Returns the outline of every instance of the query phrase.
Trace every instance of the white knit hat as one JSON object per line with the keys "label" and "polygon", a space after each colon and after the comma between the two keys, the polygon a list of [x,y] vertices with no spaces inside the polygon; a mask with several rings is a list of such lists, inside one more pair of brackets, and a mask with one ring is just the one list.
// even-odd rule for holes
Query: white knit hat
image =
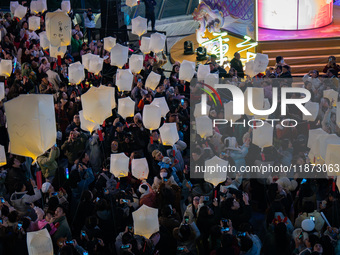
{"label": "white knit hat", "polygon": [[51,185],[52,184],[48,182],[44,182],[46,183],[43,183],[41,190],[43,193],[47,193]]}
{"label": "white knit hat", "polygon": [[304,220],[303,220],[301,225],[303,230],[308,232],[312,231],[315,227],[315,223],[310,219],[306,219]]}

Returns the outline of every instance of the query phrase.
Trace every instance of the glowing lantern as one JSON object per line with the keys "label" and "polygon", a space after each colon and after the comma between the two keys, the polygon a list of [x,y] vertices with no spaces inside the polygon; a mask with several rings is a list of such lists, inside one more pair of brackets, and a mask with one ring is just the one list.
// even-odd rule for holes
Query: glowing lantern
{"label": "glowing lantern", "polygon": [[40,1],[31,1],[30,6],[30,10],[31,14],[39,14],[37,13],[42,12],[43,8],[43,3]]}
{"label": "glowing lantern", "polygon": [[202,113],[202,103],[197,103],[199,104],[195,104],[194,115],[195,119],[196,118],[200,116],[208,115],[210,111],[211,107],[210,105],[206,105],[206,107],[207,111],[203,114]]}
{"label": "glowing lantern", "polygon": [[50,57],[58,58],[58,56],[59,56],[63,57],[65,54],[67,50],[67,46],[65,46],[55,47],[51,45],[49,46],[50,52]]}
{"label": "glowing lantern", "polygon": [[251,78],[255,76],[256,75],[258,74],[254,71],[254,60],[251,60],[246,63],[245,64],[245,74],[251,77]]}
{"label": "glowing lantern", "polygon": [[85,78],[85,76],[84,65],[82,65],[79,61],[75,63],[69,65],[68,69],[69,81],[72,84],[80,84]]}
{"label": "glowing lantern", "polygon": [[[225,181],[227,177],[227,171],[218,171],[214,172],[206,171],[204,174],[204,180],[214,185],[215,187],[220,183]],[[208,169],[208,167],[215,167],[218,165],[222,169],[228,167],[228,161],[223,160],[220,158],[216,156],[214,156],[214,157],[210,159],[205,161],[205,168]]]}
{"label": "glowing lantern", "polygon": [[155,233],[159,231],[158,209],[156,209],[149,207],[144,204],[137,210],[132,213],[134,226],[134,234],[137,235],[143,236],[148,239]]}
{"label": "glowing lantern", "polygon": [[97,57],[99,58],[92,58],[89,63],[89,67],[88,71],[95,74],[96,75],[100,74],[99,73],[103,68],[103,58]]}
{"label": "glowing lantern", "polygon": [[160,124],[161,116],[161,111],[160,107],[153,105],[145,105],[143,109],[143,123],[145,128],[150,130],[154,130],[159,128]]}
{"label": "glowing lantern", "polygon": [[53,12],[48,12],[46,15],[46,31],[47,37],[50,42],[51,45],[55,47],[63,46],[67,46],[71,44],[71,28],[72,30],[71,22],[71,18],[64,12],[59,9],[57,11]]}
{"label": "glowing lantern", "polygon": [[129,170],[129,157],[126,156],[125,153],[119,153],[117,154],[111,154],[110,163],[110,171],[115,177],[119,178],[128,176]]}
{"label": "glowing lantern", "polygon": [[0,63],[0,76],[10,77],[9,76],[11,75],[12,71],[12,60],[8,60],[2,59]]}
{"label": "glowing lantern", "polygon": [[178,130],[177,132],[177,127],[176,123],[164,123],[159,129],[160,134],[162,142],[163,145],[168,146],[173,146],[179,139]]}
{"label": "glowing lantern", "polygon": [[27,7],[21,6],[23,5],[18,5],[15,9],[14,16],[20,19],[21,19],[26,15],[27,11]]}
{"label": "glowing lantern", "polygon": [[10,4],[10,10],[13,15],[15,13],[15,9],[19,6],[19,2],[17,1],[11,1]]}
{"label": "glowing lantern", "polygon": [[210,74],[210,67],[209,65],[205,65],[199,64],[197,74],[197,80],[202,81],[203,81],[208,74]]}
{"label": "glowing lantern", "polygon": [[326,158],[326,154],[327,146],[330,144],[340,144],[340,137],[334,134],[328,134],[324,135],[321,135],[317,141],[318,144],[319,142],[319,154],[321,157],[321,158],[325,160]]}
{"label": "glowing lantern", "polygon": [[0,145],[0,166],[3,166],[7,164],[6,155],[4,146]]}
{"label": "glowing lantern", "polygon": [[35,31],[36,30],[40,29],[40,17],[32,16],[28,18],[29,30]]}
{"label": "glowing lantern", "polygon": [[148,164],[146,158],[141,158],[137,159],[132,159],[131,166],[131,171],[133,176],[140,180],[148,179],[147,178],[149,173],[149,169]]}
{"label": "glowing lantern", "polygon": [[6,114],[10,144],[10,153],[23,156],[30,157],[35,160],[36,158],[44,153],[55,144],[57,131],[56,130],[56,125],[53,95],[43,95],[27,94],[25,95],[21,95],[5,103]]}
{"label": "glowing lantern", "polygon": [[204,83],[213,87],[216,85],[214,84],[219,84],[219,75],[214,73],[210,73],[205,77],[204,82]]}
{"label": "glowing lantern", "polygon": [[319,148],[319,143],[317,143],[318,140],[321,135],[327,135],[327,134],[323,129],[319,128],[320,129],[313,129],[309,130],[308,140],[307,147],[311,148],[310,149],[308,156],[312,162],[316,162],[314,161],[320,156],[319,153],[320,149]]}
{"label": "glowing lantern", "polygon": [[336,107],[336,122],[339,128],[340,126],[340,104],[339,107]]}
{"label": "glowing lantern", "polygon": [[71,5],[70,1],[64,0],[61,2],[61,10],[67,13],[69,13],[71,9]]}
{"label": "glowing lantern", "polygon": [[155,33],[153,33],[150,38],[149,49],[149,50],[155,52],[153,53],[157,53],[163,51],[165,44],[166,36],[157,32]]}
{"label": "glowing lantern", "polygon": [[139,16],[131,20],[132,26],[132,34],[138,35],[139,37],[145,33],[147,32],[147,19]]}
{"label": "glowing lantern", "polygon": [[165,117],[168,112],[169,112],[169,108],[167,103],[165,99],[165,97],[161,97],[157,98],[154,98],[154,99],[150,105],[153,105],[158,106],[161,110],[161,116],[164,117]]}
{"label": "glowing lantern", "polygon": [[259,53],[257,53],[254,62],[254,69],[253,69],[256,74],[260,73],[265,72],[269,63],[268,55]]}
{"label": "glowing lantern", "polygon": [[82,55],[82,64],[83,64],[85,69],[89,70],[90,69],[90,65],[91,61],[95,59],[99,59],[100,58],[99,55],[95,55],[91,53],[87,53],[87,54]]}
{"label": "glowing lantern", "polygon": [[184,80],[188,82],[190,82],[192,79],[195,73],[195,63],[190,61],[184,60],[183,61],[180,67],[179,74],[179,78],[180,80]]}
{"label": "glowing lantern", "polygon": [[234,122],[238,121],[237,120],[241,118],[241,115],[234,115],[233,112],[233,101],[231,101],[227,103],[224,103],[224,116],[225,116],[224,118],[229,121],[232,120]]}
{"label": "glowing lantern", "polygon": [[[248,94],[250,90],[251,89],[252,91],[252,103],[255,109],[261,110],[265,106],[263,105],[264,99],[264,90],[263,88],[247,88],[244,94],[244,98],[247,99],[248,99]],[[244,106],[245,114],[248,115],[255,115],[249,110],[248,105],[248,100],[245,100],[244,102]]]}
{"label": "glowing lantern", "polygon": [[3,82],[0,82],[0,102],[4,97],[5,99],[5,87]]}
{"label": "glowing lantern", "polygon": [[132,8],[132,7],[137,5],[138,4],[138,0],[126,0],[126,5]]}
{"label": "glowing lantern", "polygon": [[266,122],[265,121],[263,126],[258,125],[258,127],[254,128],[253,131],[253,138],[252,143],[256,145],[261,148],[269,147],[272,146],[273,142],[273,131],[274,129],[271,124],[270,124]]}
{"label": "glowing lantern", "polygon": [[201,138],[206,138],[213,135],[213,126],[212,119],[205,115],[206,116],[200,116],[195,118],[196,125],[196,129],[198,136],[199,134]]}
{"label": "glowing lantern", "polygon": [[109,92],[108,94],[106,90],[99,89],[95,87],[91,87],[86,93],[81,96],[81,100],[83,111],[84,118],[100,125],[104,122],[104,120],[112,115],[111,102],[111,95]]}
{"label": "glowing lantern", "polygon": [[53,246],[51,237],[47,229],[43,227],[43,229],[36,231],[31,232],[27,232],[27,244],[28,254],[31,255],[52,255],[54,254],[53,250]]}
{"label": "glowing lantern", "polygon": [[133,54],[129,59],[129,69],[130,69],[132,73],[138,73],[142,70],[143,66],[143,55],[141,55]]}
{"label": "glowing lantern", "polygon": [[140,49],[144,54],[148,54],[150,51],[149,47],[150,43],[150,38],[148,37],[144,37],[146,36],[142,37],[141,42]]}
{"label": "glowing lantern", "polygon": [[91,133],[95,130],[99,129],[100,127],[99,125],[86,119],[85,118],[83,114],[83,110],[81,110],[80,112],[79,110],[80,125],[82,130],[89,131]]}
{"label": "glowing lantern", "polygon": [[329,171],[329,175],[333,176],[338,175],[339,175],[339,171],[336,171],[336,165],[339,164],[340,152],[340,144],[328,144],[327,149],[325,160],[325,164],[328,166],[333,166],[333,170],[331,173],[330,168],[331,167],[327,167],[328,171]]}
{"label": "glowing lantern", "polygon": [[131,69],[118,69],[116,75],[116,84],[117,86],[119,91],[131,91],[131,89],[133,81],[133,75],[130,70]]}
{"label": "glowing lantern", "polygon": [[102,85],[101,84],[98,88],[98,89],[103,90],[104,90],[111,95],[111,102],[110,100],[111,109],[115,108],[116,107],[115,94],[115,89],[114,87],[110,87]]}
{"label": "glowing lantern", "polygon": [[[263,107],[259,110],[263,109],[261,110],[269,110],[271,106],[270,105],[268,98],[265,98],[263,103]],[[268,119],[269,116],[267,115],[254,115],[254,118],[257,119]]]}
{"label": "glowing lantern", "polygon": [[44,49],[45,50],[49,48],[50,44],[50,43],[47,37],[46,31],[39,33],[40,43],[40,47]]}
{"label": "glowing lantern", "polygon": [[303,113],[303,120],[311,121],[315,121],[316,118],[318,114],[319,110],[319,104],[315,102],[308,102],[305,104],[305,108],[312,114],[311,116],[307,115],[304,115]]}
{"label": "glowing lantern", "polygon": [[109,52],[110,52],[112,48],[116,45],[116,38],[110,37],[105,37],[104,40],[104,49]]}
{"label": "glowing lantern", "polygon": [[121,117],[125,119],[128,117],[132,117],[134,116],[135,108],[135,103],[130,97],[127,97],[123,98],[119,98],[118,101],[118,113]]}
{"label": "glowing lantern", "polygon": [[148,76],[146,80],[145,85],[146,88],[151,88],[149,89],[155,90],[159,83],[161,78],[161,75],[158,74],[152,71],[151,72]]}
{"label": "glowing lantern", "polygon": [[128,59],[128,47],[123,46],[119,44],[116,44],[111,50],[111,55],[110,53],[111,61],[111,65],[114,66],[121,68],[127,63]]}
{"label": "glowing lantern", "polygon": [[324,90],[323,93],[323,97],[328,98],[330,101],[331,104],[333,102],[332,106],[336,107],[338,99],[338,92],[332,89],[328,89],[330,90]]}

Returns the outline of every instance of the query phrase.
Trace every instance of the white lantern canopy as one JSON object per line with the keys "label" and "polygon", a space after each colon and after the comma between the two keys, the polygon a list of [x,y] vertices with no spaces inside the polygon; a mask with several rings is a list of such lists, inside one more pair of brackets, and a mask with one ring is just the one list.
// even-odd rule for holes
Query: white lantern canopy
{"label": "white lantern canopy", "polygon": [[36,30],[40,29],[40,17],[34,16],[32,16],[28,18],[29,30],[35,31]]}
{"label": "white lantern canopy", "polygon": [[224,103],[224,116],[225,116],[224,118],[229,121],[232,120],[234,122],[235,122],[241,118],[241,115],[234,115],[233,112],[233,101],[231,101],[227,103]]}
{"label": "white lantern canopy", "polygon": [[61,10],[67,13],[69,13],[71,10],[71,4],[69,0],[63,0],[61,3]]}
{"label": "white lantern canopy", "polygon": [[191,61],[183,60],[180,66],[179,74],[179,78],[180,80],[184,80],[188,82],[190,82],[192,79],[195,73],[195,63]]}
{"label": "white lantern canopy", "polygon": [[52,241],[51,236],[46,228],[37,231],[27,232],[27,244],[28,254],[31,255],[52,255],[54,254],[53,249],[53,245]]}
{"label": "white lantern canopy", "polygon": [[303,120],[311,121],[315,121],[316,118],[318,114],[319,110],[319,103],[313,102],[308,102],[305,104],[305,108],[313,115],[304,115],[303,113]]}
{"label": "white lantern canopy", "polygon": [[68,69],[69,81],[72,84],[80,84],[85,78],[85,76],[84,65],[82,65],[79,61],[75,63],[69,65]]}
{"label": "white lantern canopy", "polygon": [[0,145],[0,166],[3,166],[7,164],[6,155],[4,146]]}
{"label": "white lantern canopy", "polygon": [[138,0],[126,0],[126,5],[132,8],[132,7],[137,5],[138,4]]}
{"label": "white lantern canopy", "polygon": [[260,73],[265,72],[269,63],[268,55],[259,53],[257,53],[254,62],[254,71],[256,74]]}
{"label": "white lantern canopy", "polygon": [[99,59],[100,58],[99,55],[95,55],[91,53],[87,53],[87,54],[82,55],[82,64],[83,64],[85,69],[89,70],[90,69],[90,65],[91,61],[95,59]]}
{"label": "white lantern canopy", "polygon": [[0,101],[5,98],[5,87],[4,82],[0,82]]}
{"label": "white lantern canopy", "polygon": [[147,32],[147,19],[139,16],[131,20],[132,26],[132,34],[138,35],[139,37],[145,33]]}
{"label": "white lantern canopy", "polygon": [[252,143],[256,145],[261,148],[269,147],[272,146],[273,142],[273,133],[274,127],[273,129],[272,125],[265,121],[263,126],[257,125],[259,127],[254,128],[253,131],[253,138]]}
{"label": "white lantern canopy", "polygon": [[178,130],[177,132],[177,127],[176,123],[164,123],[159,129],[160,134],[162,142],[163,145],[168,146],[173,146],[179,139]]}
{"label": "white lantern canopy", "polygon": [[20,19],[20,20],[26,15],[27,11],[27,7],[21,6],[23,5],[18,5],[15,9],[14,16]]}
{"label": "white lantern canopy", "polygon": [[196,118],[200,116],[202,116],[209,115],[211,107],[210,105],[206,105],[207,112],[203,114],[202,113],[202,103],[197,103],[199,104],[195,104],[194,113],[194,117]]}
{"label": "white lantern canopy", "polygon": [[10,4],[10,10],[13,15],[14,15],[15,11],[15,9],[19,6],[19,2],[17,1],[11,1]]}
{"label": "white lantern canopy", "polygon": [[248,87],[245,92],[244,95],[245,100],[244,101],[244,106],[245,114],[250,116],[255,115],[249,110],[248,105],[248,94],[250,89],[252,89],[252,103],[255,109],[261,110],[264,106],[263,103],[265,98],[264,97],[264,89],[262,88],[252,88]]}
{"label": "white lantern canopy", "polygon": [[25,94],[15,98],[5,103],[6,116],[10,143],[10,153],[27,157],[30,157],[35,160],[36,158],[44,153],[56,143],[56,133],[57,135],[56,125],[54,103],[52,95],[32,94]]}
{"label": "white lantern canopy", "polygon": [[[206,171],[204,174],[204,180],[214,185],[215,187],[220,183],[225,181],[227,177],[227,171],[218,171],[214,172]],[[210,159],[205,161],[205,168],[207,169],[210,167],[216,167],[217,165],[223,169],[223,168],[227,169],[229,163],[226,161],[216,156],[214,156],[214,157]]]}
{"label": "white lantern canopy", "polygon": [[155,52],[153,53],[157,53],[163,51],[165,44],[166,36],[157,32],[155,33],[153,33],[150,38],[149,50]]}
{"label": "white lantern canopy", "polygon": [[10,77],[9,76],[11,75],[12,71],[12,60],[8,60],[2,59],[0,63],[0,76]]}
{"label": "white lantern canopy", "polygon": [[142,236],[148,239],[155,233],[159,231],[158,209],[156,209],[149,207],[144,204],[137,210],[132,213],[134,225],[134,234],[137,235]]}
{"label": "white lantern canopy", "polygon": [[127,63],[128,59],[128,47],[123,46],[120,44],[116,44],[111,50],[110,59],[111,57],[111,65],[114,66],[121,68]]}
{"label": "white lantern canopy", "polygon": [[[38,12],[42,13],[46,11],[47,11],[47,0],[36,0],[38,1],[34,1],[35,2],[37,2],[36,7]],[[31,2],[32,3],[33,1]]]}
{"label": "white lantern canopy", "polygon": [[337,106],[338,96],[338,92],[332,89],[328,89],[330,90],[324,90],[323,93],[323,97],[328,98],[330,101],[331,104],[333,100],[333,105],[331,106]]}
{"label": "white lantern canopy", "polygon": [[86,119],[85,118],[83,114],[83,110],[81,110],[80,112],[79,110],[80,125],[81,129],[87,131],[89,131],[91,133],[95,130],[99,129],[101,127],[96,123],[92,122]]}
{"label": "white lantern canopy", "polygon": [[111,109],[115,108],[116,106],[115,93],[115,89],[114,87],[110,87],[102,85],[101,84],[98,88],[98,89],[103,90],[107,91],[105,92],[111,95],[111,102],[110,100]]}
{"label": "white lantern canopy", "polygon": [[209,137],[213,135],[213,126],[212,119],[205,115],[206,116],[200,116],[195,118],[196,125],[196,129],[198,136],[199,134],[201,138],[205,138]]}
{"label": "white lantern canopy", "polygon": [[319,144],[319,154],[321,157],[321,158],[325,160],[326,159],[326,155],[327,147],[329,144],[336,144],[340,145],[340,137],[334,134],[329,134],[325,135],[321,135],[317,141]]}
{"label": "white lantern canopy", "polygon": [[258,74],[254,71],[254,61],[253,59],[245,63],[245,74],[251,77],[251,78],[255,76],[256,75]]}
{"label": "white lantern canopy", "polygon": [[204,83],[213,87],[214,89],[215,84],[219,84],[219,75],[214,73],[210,73],[205,77],[204,82]]}
{"label": "white lantern canopy", "polygon": [[151,88],[149,89],[155,90],[159,83],[161,78],[161,75],[158,74],[152,71],[151,72],[148,76],[146,80],[145,85],[146,88]]}
{"label": "white lantern canopy", "polygon": [[321,128],[317,128],[319,129],[311,129],[309,130],[308,139],[307,147],[311,149],[313,148],[313,145],[315,145],[317,138],[318,140],[318,135],[323,135],[328,133],[326,132]]}
{"label": "white lantern canopy", "polygon": [[150,105],[153,105],[158,106],[161,110],[161,116],[164,117],[165,117],[168,112],[169,112],[169,108],[167,103],[165,99],[165,97],[161,97],[157,98],[154,98],[154,99]]}
{"label": "white lantern canopy", "polygon": [[133,75],[130,70],[131,69],[118,69],[116,75],[116,84],[118,88],[119,91],[131,91],[133,80]]}
{"label": "white lantern canopy", "polygon": [[[340,164],[339,163],[340,153],[340,144],[328,144],[327,148],[325,161],[325,165],[327,165],[328,173],[328,175],[332,176],[336,176],[340,175],[339,171],[336,170],[336,165]],[[332,166],[332,172],[330,171],[331,167],[329,166]]]}
{"label": "white lantern canopy", "polygon": [[340,104],[339,107],[336,107],[336,122],[338,127],[340,127]]}
{"label": "white lantern canopy", "polygon": [[150,51],[149,47],[150,43],[150,37],[144,37],[146,36],[142,37],[141,42],[140,48],[141,52],[145,53],[143,54],[148,54]]}
{"label": "white lantern canopy", "polygon": [[92,58],[89,63],[89,67],[88,71],[95,74],[96,75],[98,75],[101,70],[102,72],[103,66],[103,58],[97,57],[99,58],[95,57],[97,58]]}
{"label": "white lantern canopy", "polygon": [[111,154],[110,163],[110,171],[115,177],[119,178],[123,177],[127,177],[129,172],[129,157],[126,156],[125,153],[119,153],[115,154]]}
{"label": "white lantern canopy", "polygon": [[100,125],[109,117],[112,115],[111,102],[111,94],[106,91],[107,90],[99,89],[93,86],[86,93],[81,96],[81,100],[83,111],[84,118]]}
{"label": "white lantern canopy", "polygon": [[67,46],[71,44],[71,29],[72,31],[71,19],[67,14],[59,9],[57,11],[53,12],[48,12],[46,15],[46,31],[47,37],[50,42],[51,45],[55,47],[63,46]]}
{"label": "white lantern canopy", "polygon": [[149,173],[149,169],[148,164],[146,158],[141,158],[137,159],[132,159],[131,166],[131,171],[133,176],[140,180],[148,179],[147,178]]}
{"label": "white lantern canopy", "polygon": [[50,53],[50,57],[58,58],[58,56],[61,56],[62,59],[65,54],[67,50],[67,46],[53,47],[55,46],[50,45],[49,47]]}
{"label": "white lantern canopy", "polygon": [[143,55],[141,55],[133,54],[129,59],[129,69],[130,69],[132,73],[139,73],[143,68]]}
{"label": "white lantern canopy", "polygon": [[39,33],[40,43],[40,47],[44,49],[45,50],[49,48],[50,44],[50,43],[47,37],[46,31]]}
{"label": "white lantern canopy", "polygon": [[128,117],[132,117],[134,116],[135,108],[135,103],[130,97],[127,97],[123,98],[119,98],[118,101],[118,113],[121,117],[125,119]]}
{"label": "white lantern canopy", "polygon": [[30,6],[30,10],[31,14],[39,14],[37,13],[42,12],[43,8],[42,3],[41,1],[31,1]]}
{"label": "white lantern canopy", "polygon": [[145,128],[150,130],[154,130],[159,128],[161,119],[161,111],[160,107],[153,105],[145,105],[143,109],[143,123]]}
{"label": "white lantern canopy", "polygon": [[199,64],[197,74],[197,80],[199,81],[203,81],[208,74],[210,74],[210,67],[209,65],[205,65]]}
{"label": "white lantern canopy", "polygon": [[112,48],[116,45],[116,38],[110,37],[105,37],[104,40],[104,49],[109,52],[110,52]]}

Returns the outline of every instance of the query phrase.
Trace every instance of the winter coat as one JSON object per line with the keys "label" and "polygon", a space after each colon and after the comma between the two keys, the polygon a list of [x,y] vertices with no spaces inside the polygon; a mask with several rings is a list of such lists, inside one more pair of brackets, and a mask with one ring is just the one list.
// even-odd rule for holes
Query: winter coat
{"label": "winter coat", "polygon": [[37,161],[41,169],[43,176],[46,178],[53,176],[55,176],[56,169],[58,168],[58,164],[56,160],[56,158],[58,158],[60,154],[60,151],[58,147],[50,150],[48,156],[45,154],[37,158]]}

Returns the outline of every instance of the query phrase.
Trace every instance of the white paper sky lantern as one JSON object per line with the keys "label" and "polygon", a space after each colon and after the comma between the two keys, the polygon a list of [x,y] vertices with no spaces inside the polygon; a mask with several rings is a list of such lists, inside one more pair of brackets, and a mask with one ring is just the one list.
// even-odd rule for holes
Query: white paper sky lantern
{"label": "white paper sky lantern", "polygon": [[[263,105],[264,106],[260,109],[258,110],[269,110],[271,106],[269,101],[268,98],[264,98]],[[268,119],[269,115],[254,115],[254,118],[257,119]]]}
{"label": "white paper sky lantern", "polygon": [[95,130],[99,129],[100,127],[99,125],[86,119],[85,118],[83,114],[83,110],[81,110],[80,112],[79,110],[80,125],[82,130],[89,131],[91,133]]}
{"label": "white paper sky lantern", "polygon": [[0,82],[0,102],[4,97],[5,99],[5,87],[4,82]]}
{"label": "white paper sky lantern", "polygon": [[30,10],[31,14],[38,14],[43,9],[42,6],[42,2],[38,1],[31,1],[30,6]]}
{"label": "white paper sky lantern", "polygon": [[194,117],[196,118],[200,116],[206,115],[210,115],[209,114],[211,107],[210,105],[206,105],[207,111],[207,113],[206,114],[202,114],[201,103],[197,103],[199,104],[195,104],[194,113]]}
{"label": "white paper sky lantern", "polygon": [[141,55],[133,54],[129,59],[129,69],[130,69],[132,73],[138,73],[142,70],[143,66],[143,59],[144,59],[143,55]]}
{"label": "white paper sky lantern", "polygon": [[333,100],[333,105],[334,107],[337,106],[338,96],[338,92],[332,89],[328,89],[330,90],[324,90],[323,93],[323,97],[328,98],[330,101],[331,104]]}
{"label": "white paper sky lantern", "polygon": [[216,85],[214,84],[219,84],[219,75],[214,73],[209,73],[209,75],[208,73],[204,79],[204,83],[213,87]]}
{"label": "white paper sky lantern", "polygon": [[71,23],[71,18],[64,12],[59,9],[54,12],[48,12],[46,15],[46,31],[47,37],[50,42],[52,46],[56,47],[63,46],[67,46],[71,44],[71,32],[72,28]]}
{"label": "white paper sky lantern", "polygon": [[225,116],[224,118],[229,121],[232,120],[234,122],[238,121],[237,120],[241,118],[241,115],[234,115],[233,112],[233,101],[231,101],[227,103],[224,103],[224,116]]}
{"label": "white paper sky lantern", "polygon": [[336,122],[339,128],[340,126],[340,104],[339,107],[336,107]]}
{"label": "white paper sky lantern", "polygon": [[110,100],[111,109],[115,108],[116,106],[115,93],[115,89],[114,87],[110,87],[102,85],[101,84],[98,88],[98,89],[103,90],[104,90],[111,95],[111,102]]}
{"label": "white paper sky lantern", "polygon": [[139,37],[145,33],[147,32],[147,19],[139,16],[131,20],[132,26],[132,34],[138,35]]}
{"label": "white paper sky lantern", "polygon": [[309,130],[308,139],[307,147],[311,149],[312,149],[313,145],[315,145],[318,135],[328,134],[326,133],[328,132],[326,132],[321,128],[317,128],[319,129],[311,129]]}
{"label": "white paper sky lantern", "polygon": [[121,117],[125,119],[128,117],[132,117],[134,116],[135,108],[135,103],[130,97],[127,97],[123,98],[119,98],[118,101],[118,113]]}
{"label": "white paper sky lantern", "polygon": [[82,65],[79,61],[75,63],[69,65],[68,69],[69,81],[72,84],[80,84],[85,78],[85,76],[84,65]]}
{"label": "white paper sky lantern", "polygon": [[184,80],[188,82],[190,82],[192,79],[195,73],[195,63],[191,61],[183,60],[183,61],[180,66],[179,74],[179,78],[180,80]]}
{"label": "white paper sky lantern", "polygon": [[0,166],[3,166],[7,164],[6,155],[4,146],[0,145]]}
{"label": "white paper sky lantern", "polygon": [[40,230],[27,233],[27,244],[28,254],[31,255],[52,255],[54,254],[52,240],[50,235],[46,228]]}
{"label": "white paper sky lantern", "polygon": [[31,16],[30,18],[29,16],[28,22],[29,26],[29,30],[35,31],[36,30],[40,29],[40,17],[35,16]]}
{"label": "white paper sky lantern", "polygon": [[161,116],[164,117],[165,117],[168,112],[169,112],[169,108],[167,103],[165,99],[165,97],[161,97],[157,98],[154,98],[154,99],[150,105],[153,105],[158,106],[161,110]]}
{"label": "white paper sky lantern", "polygon": [[259,73],[265,72],[269,63],[268,55],[259,53],[257,53],[254,62],[254,71],[256,74]]}
{"label": "white paper sky lantern", "polygon": [[155,90],[159,83],[161,78],[161,75],[158,74],[152,71],[151,72],[148,76],[146,80],[145,85],[146,88],[151,88],[149,89]]}
{"label": "white paper sky lantern", "polygon": [[143,204],[138,210],[132,213],[134,225],[133,224],[134,230],[134,234],[137,235],[143,236],[148,239],[155,233],[159,231],[158,209],[155,209],[147,206]]}
{"label": "white paper sky lantern", "polygon": [[57,135],[53,95],[43,95],[27,94],[25,95],[21,95],[5,103],[6,114],[10,144],[10,153],[23,156],[30,157],[35,160],[36,158],[44,153],[56,143],[56,133]]}
{"label": "white paper sky lantern", "polygon": [[0,76],[10,77],[9,76],[11,75],[12,71],[12,60],[8,60],[2,59],[0,63]]}
{"label": "white paper sky lantern", "polygon": [[136,6],[138,4],[138,0],[126,0],[126,5],[130,7]]}
{"label": "white paper sky lantern", "polygon": [[19,5],[15,8],[14,15],[14,16],[20,19],[21,19],[26,15],[27,11],[28,8],[23,6],[24,5]]}
{"label": "white paper sky lantern", "polygon": [[40,43],[40,47],[41,47],[45,50],[49,48],[50,44],[50,43],[47,37],[46,31],[39,33]]}
{"label": "white paper sky lantern", "polygon": [[155,53],[162,52],[165,46],[165,44],[166,36],[157,32],[155,33],[153,33],[150,37],[149,50],[154,52]]}
{"label": "white paper sky lantern", "polygon": [[146,158],[141,158],[137,159],[132,159],[131,166],[131,171],[133,176],[140,180],[148,179],[147,178],[149,173],[149,169],[148,164]]}
{"label": "white paper sky lantern", "polygon": [[313,115],[304,115],[303,113],[303,120],[311,121],[315,121],[316,118],[318,114],[319,110],[319,103],[313,102],[308,102],[305,104],[305,108]]}
{"label": "white paper sky lantern", "polygon": [[82,55],[82,64],[83,64],[85,69],[89,70],[90,68],[90,62],[94,59],[98,59],[100,58],[99,55],[95,55],[91,53],[87,53],[87,54]]}
{"label": "white paper sky lantern", "polygon": [[128,47],[126,47],[120,44],[116,44],[111,50],[110,59],[111,57],[111,65],[114,66],[121,68],[127,63],[128,59]]}
{"label": "white paper sky lantern", "polygon": [[71,4],[69,0],[63,0],[61,3],[61,10],[67,13],[69,13],[71,9]]}
{"label": "white paper sky lantern", "polygon": [[[339,176],[340,174],[339,172],[335,172],[336,168],[335,166],[338,164],[339,164],[340,152],[340,144],[328,144],[327,149],[325,163],[325,165],[330,166],[333,166],[333,172],[329,171],[328,172],[328,175],[331,176]],[[330,167],[327,167],[328,170],[329,170]]]}
{"label": "white paper sky lantern", "polygon": [[329,144],[340,144],[340,137],[334,134],[328,134],[326,135],[321,135],[318,140],[319,142],[319,154],[321,157],[321,158],[325,160],[326,159],[326,155],[327,147]]}
{"label": "white paper sky lantern", "polygon": [[150,43],[150,37],[144,37],[146,36],[142,37],[141,42],[140,49],[144,54],[148,54],[150,51],[149,47]]}
{"label": "white paper sky lantern", "polygon": [[210,74],[210,67],[209,65],[205,65],[199,64],[197,74],[197,80],[202,81],[203,81],[208,74]]}
{"label": "white paper sky lantern", "polygon": [[269,147],[272,146],[273,142],[273,129],[272,125],[266,122],[265,121],[263,126],[257,125],[259,127],[254,128],[253,131],[253,138],[252,143],[256,145],[261,148]]}
{"label": "white paper sky lantern", "polygon": [[101,70],[102,72],[103,66],[103,58],[97,57],[99,58],[92,58],[89,63],[89,67],[88,71],[95,74],[96,75],[98,75]]}
{"label": "white paper sky lantern", "polygon": [[133,80],[133,75],[130,70],[131,69],[118,69],[116,75],[116,84],[118,88],[119,91],[131,91]]}
{"label": "white paper sky lantern", "polygon": [[50,57],[58,58],[58,56],[61,56],[62,59],[65,54],[67,50],[67,46],[53,47],[55,46],[50,45],[49,48],[50,52],[48,53],[50,53]]}
{"label": "white paper sky lantern", "polygon": [[116,45],[116,38],[114,38],[110,36],[111,37],[105,37],[104,40],[104,49],[109,52],[110,52],[112,48]]}
{"label": "white paper sky lantern", "polygon": [[248,105],[248,94],[250,89],[252,89],[253,94],[252,95],[252,101],[254,108],[259,110],[262,109],[263,109],[264,105],[263,106],[264,98],[264,89],[262,88],[247,88],[244,94],[245,101],[244,102],[244,106],[245,114],[250,116],[255,115],[249,110]]}
{"label": "white paper sky lantern", "polygon": [[116,154],[111,154],[110,163],[110,171],[115,177],[119,178],[128,176],[129,170],[129,157],[126,156],[125,153],[118,153]]}
{"label": "white paper sky lantern", "polygon": [[176,123],[164,123],[159,129],[160,134],[162,142],[163,145],[168,146],[173,146],[179,139],[178,130],[177,132],[177,127]]}
{"label": "white paper sky lantern", "polygon": [[160,107],[153,105],[145,105],[143,109],[143,114],[142,119],[143,117],[143,123],[145,128],[150,130],[154,130],[159,128],[161,119],[161,111]]}
{"label": "white paper sky lantern", "polygon": [[254,61],[253,59],[245,63],[245,74],[251,77],[251,78],[255,76],[256,75],[258,74],[254,71]]}
{"label": "white paper sky lantern", "polygon": [[15,9],[19,6],[19,2],[17,1],[11,1],[10,4],[10,10],[13,15],[14,15],[15,11]]}
{"label": "white paper sky lantern", "polygon": [[213,126],[212,119],[205,115],[206,116],[200,116],[195,118],[196,125],[196,129],[198,136],[199,134],[201,138],[205,138],[209,137],[213,135]]}
{"label": "white paper sky lantern", "polygon": [[[227,171],[218,171],[211,173],[210,171],[206,171],[204,174],[204,180],[214,185],[215,187],[220,183],[225,181],[227,177]],[[216,165],[220,166],[221,168],[222,169],[227,167],[229,163],[228,162],[228,161],[223,160],[220,158],[216,156],[214,156],[214,157],[210,159],[205,161],[205,166],[207,170],[209,166],[216,167]]]}
{"label": "white paper sky lantern", "polygon": [[37,3],[32,5],[35,5],[36,10],[35,11],[42,13],[46,11],[47,11],[47,1],[45,0],[36,0],[38,1],[33,1],[30,3],[35,2]]}
{"label": "white paper sky lantern", "polygon": [[108,94],[106,90],[99,89],[93,86],[86,93],[81,96],[81,101],[83,109],[83,112],[84,118],[100,125],[104,122],[104,120],[112,115],[111,102],[111,95],[109,92]]}

